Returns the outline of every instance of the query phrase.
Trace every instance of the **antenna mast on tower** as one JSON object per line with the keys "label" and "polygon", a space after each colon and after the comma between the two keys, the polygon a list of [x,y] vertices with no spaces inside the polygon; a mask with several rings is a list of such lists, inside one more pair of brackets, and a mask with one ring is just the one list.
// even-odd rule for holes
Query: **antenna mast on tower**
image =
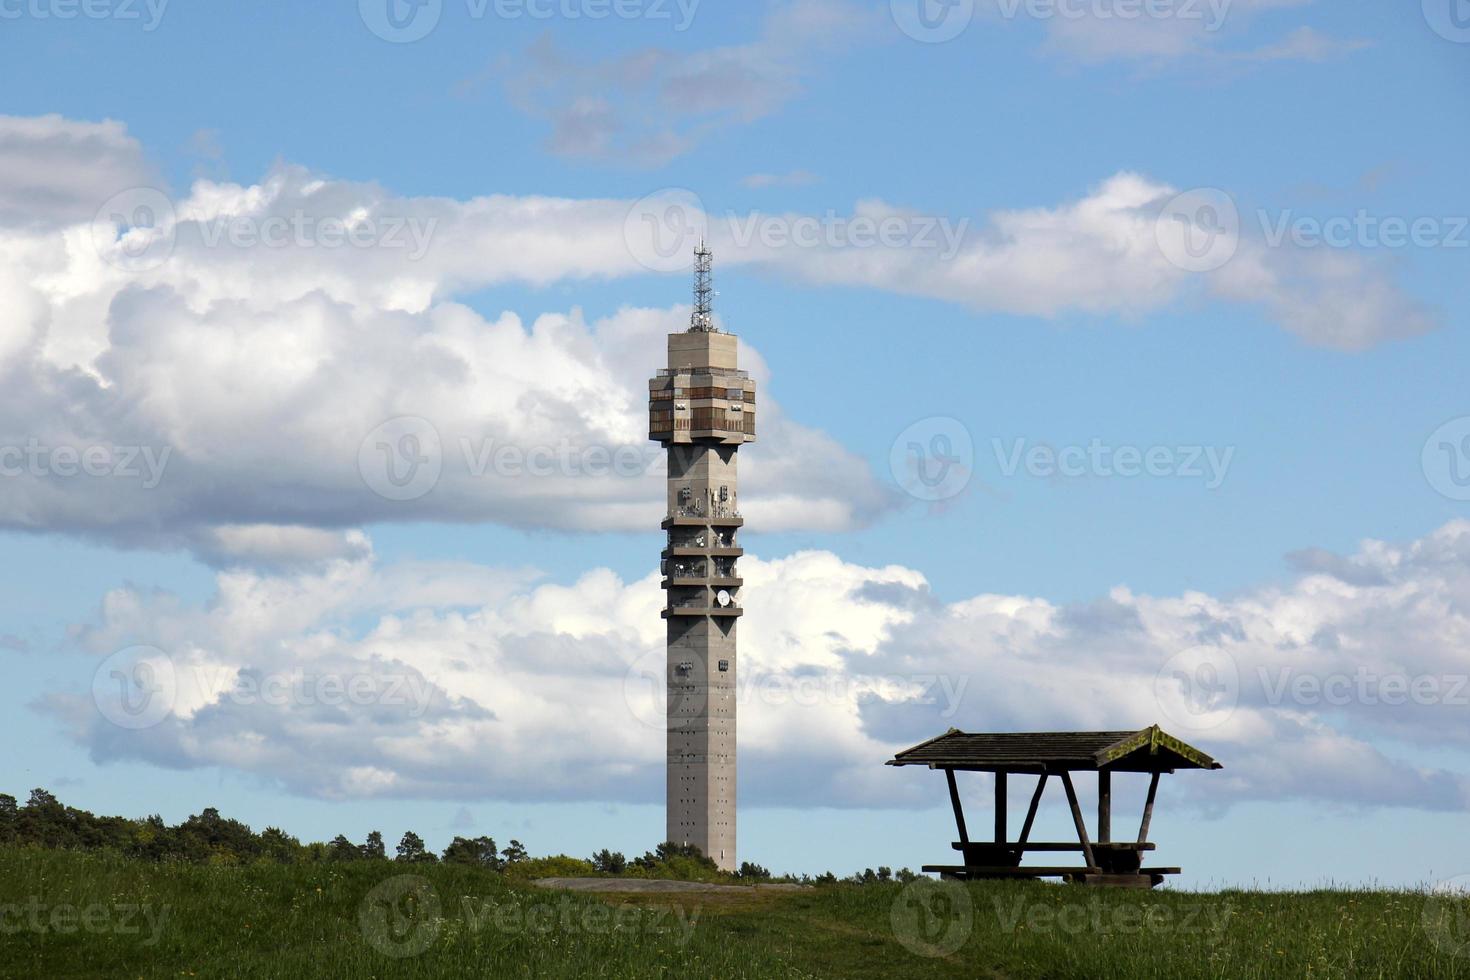
{"label": "antenna mast on tower", "polygon": [[712,320],[712,271],[713,253],[702,238],[695,251],[694,307],[689,332],[717,332]]}

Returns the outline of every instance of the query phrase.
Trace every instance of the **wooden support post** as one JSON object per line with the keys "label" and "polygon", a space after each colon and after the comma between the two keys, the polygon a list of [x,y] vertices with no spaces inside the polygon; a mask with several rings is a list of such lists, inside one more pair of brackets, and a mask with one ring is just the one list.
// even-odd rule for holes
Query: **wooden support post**
{"label": "wooden support post", "polygon": [[1111,770],[1098,770],[1098,824],[1097,829],[1098,843],[1103,844],[1111,843]]}
{"label": "wooden support post", "polygon": [[998,771],[995,775],[995,843],[1000,844],[1006,843],[1006,774]]}
{"label": "wooden support post", "polygon": [[1068,771],[1062,769],[1061,776],[1080,842],[1082,846],[1088,869],[1095,869],[1099,867],[1095,861],[1093,849],[1089,840],[1076,792]]}
{"label": "wooden support post", "polygon": [[1033,794],[1018,843],[1023,845],[1028,841],[1038,809],[1039,803],[1050,774],[1044,771],[1040,776],[1035,790]]}
{"label": "wooden support post", "polygon": [[1137,842],[1141,844],[1146,842],[1155,801],[1156,793],[1160,778],[1160,773],[1154,772],[1151,776]]}
{"label": "wooden support post", "polygon": [[956,781],[954,769],[945,769],[949,792],[961,845],[969,843],[964,816]]}

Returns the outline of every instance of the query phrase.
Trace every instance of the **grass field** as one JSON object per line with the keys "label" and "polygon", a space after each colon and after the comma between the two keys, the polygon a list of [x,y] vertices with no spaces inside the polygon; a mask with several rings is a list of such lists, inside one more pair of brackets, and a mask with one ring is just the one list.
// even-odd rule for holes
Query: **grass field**
{"label": "grass field", "polygon": [[550,892],[468,867],[371,862],[233,867],[151,864],[108,855],[0,849],[0,977],[403,977],[694,978],[1127,977],[1132,978],[1379,977],[1470,978],[1470,905],[1464,898],[1386,891],[1143,893],[1021,883],[836,885],[785,892],[751,890],[713,895],[599,897]]}

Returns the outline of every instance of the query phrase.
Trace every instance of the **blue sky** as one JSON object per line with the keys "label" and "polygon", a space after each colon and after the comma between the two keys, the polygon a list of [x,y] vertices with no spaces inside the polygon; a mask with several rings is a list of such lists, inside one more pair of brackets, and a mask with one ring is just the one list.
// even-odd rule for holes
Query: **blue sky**
{"label": "blue sky", "polygon": [[[1470,133],[1457,97],[1470,79],[1470,50],[1436,6],[1235,0],[1217,31],[1182,16],[1119,22],[1101,0],[1039,18],[1037,4],[956,4],[958,36],[933,44],[906,35],[904,0],[697,4],[628,3],[638,17],[592,19],[588,0],[532,7],[444,0],[426,37],[398,44],[372,33],[373,3],[136,5],[63,20],[55,0],[0,4],[0,212],[7,421],[0,442],[169,446],[171,464],[156,490],[51,474],[0,477],[6,736],[27,749],[0,764],[5,792],[43,785],[92,810],[184,816],[210,805],[311,838],[415,828],[440,845],[461,828],[521,839],[534,851],[650,848],[662,825],[661,800],[645,791],[661,738],[634,725],[609,741],[638,748],[625,773],[546,713],[605,701],[598,724],[626,722],[623,674],[655,644],[657,480],[512,482],[449,472],[431,494],[396,505],[373,497],[356,474],[356,445],[394,416],[429,417],[443,437],[633,444],[662,334],[687,317],[688,271],[642,268],[624,220],[674,188],[695,193],[717,247],[718,311],[757,368],[769,428],[746,450],[750,611],[741,628],[752,674],[966,679],[955,713],[895,693],[819,706],[756,704],[742,758],[742,856],[798,872],[935,861],[947,852],[940,786],[880,766],[888,751],[946,728],[1174,726],[1153,682],[1202,616],[1227,625],[1213,647],[1245,676],[1231,717],[1180,733],[1225,760],[1225,774],[1183,776],[1157,837],[1193,883],[1320,880],[1330,848],[1364,854],[1363,877],[1415,881],[1465,872],[1457,831],[1470,794],[1463,711],[1453,695],[1402,712],[1360,695],[1350,705],[1272,704],[1252,678],[1263,670],[1428,678],[1447,691],[1470,666],[1470,506],[1424,457],[1432,432],[1470,414],[1465,392]],[[215,714],[195,703],[149,734],[109,726],[87,696],[99,661],[138,643],[220,670],[360,669],[375,656],[430,678],[441,701],[422,719],[363,711],[329,739],[302,705]],[[318,207],[437,222],[426,255],[200,245],[189,229]],[[1005,472],[1011,447],[1088,447],[1230,454],[1221,477]],[[177,213],[177,241],[156,268],[76,252],[104,201],[153,187]],[[1229,201],[1241,219],[1232,259],[1206,271],[1179,269],[1167,240],[1176,195],[1198,188]],[[889,463],[896,440],[916,423],[922,444],[958,425],[973,448],[964,485],[937,503],[913,498]],[[838,221],[860,212],[963,227],[960,252],[855,246]],[[729,232],[755,212],[784,228],[813,217],[840,240],[814,248],[737,246]],[[1311,230],[1358,216],[1424,224],[1422,242],[1395,247],[1373,229],[1321,246]],[[532,741],[558,748],[569,793],[511,763]],[[1388,826],[1417,844],[1403,854],[1378,849]],[[797,610],[774,599],[806,588],[818,599]],[[1298,240],[1271,243],[1283,220]]]}

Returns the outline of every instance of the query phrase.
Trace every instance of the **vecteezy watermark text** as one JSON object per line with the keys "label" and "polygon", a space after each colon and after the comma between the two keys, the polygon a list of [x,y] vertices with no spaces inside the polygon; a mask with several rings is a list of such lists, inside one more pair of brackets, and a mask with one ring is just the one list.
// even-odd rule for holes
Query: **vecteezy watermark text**
{"label": "vecteezy watermark text", "polygon": [[[562,20],[574,21],[637,20],[669,23],[676,33],[690,29],[702,0],[463,0],[465,16],[470,20],[539,21]],[[410,43],[428,36],[440,23],[446,5],[444,0],[358,0],[359,15],[369,30],[382,39],[394,43]]]}
{"label": "vecteezy watermark text", "polygon": [[1206,489],[1215,490],[1223,484],[1235,455],[1235,447],[1192,445],[1138,447],[1129,445],[1113,446],[1094,438],[1086,445],[1067,445],[1059,448],[1044,444],[1028,445],[1024,438],[1013,439],[1009,446],[1000,438],[992,439],[992,448],[1001,474],[1009,479],[1024,469],[1029,476],[1041,478],[1121,477],[1125,478],[1148,477],[1202,480]]}
{"label": "vecteezy watermark text", "polygon": [[142,31],[151,32],[158,29],[170,0],[0,0],[0,21],[26,19],[68,21],[80,18],[92,20],[142,21]]}
{"label": "vecteezy watermark text", "polygon": [[[583,444],[564,438],[557,442],[525,445],[491,438],[459,437],[456,447],[462,471],[470,478],[545,479],[560,477],[576,479],[639,478],[659,460],[659,451],[642,443],[617,445]],[[437,486],[446,465],[446,449],[436,425],[419,416],[401,416],[382,423],[365,436],[358,450],[359,473],[370,490],[387,500],[408,501],[424,497]]]}
{"label": "vecteezy watermark text", "polygon": [[331,707],[354,706],[403,707],[411,718],[421,718],[428,710],[438,688],[420,672],[393,668],[385,664],[366,664],[355,670],[313,670],[305,668],[271,671],[192,663],[183,664],[156,647],[136,646],[120,650],[105,659],[93,674],[92,699],[102,716],[119,727],[135,730],[150,728],[166,720],[183,697],[193,704],[281,707]]}
{"label": "vecteezy watermark text", "polygon": [[[1470,215],[1442,214],[1413,215],[1378,213],[1362,207],[1349,214],[1307,215],[1292,209],[1272,210],[1261,208],[1254,212],[1257,240],[1267,248],[1385,250],[1421,249],[1470,250]],[[1155,236],[1160,251],[1172,265],[1190,272],[1213,272],[1226,266],[1239,251],[1249,222],[1232,196],[1219,188],[1198,188],[1176,195],[1164,205],[1155,223]]]}
{"label": "vecteezy watermark text", "polygon": [[1288,664],[1258,664],[1253,671],[1241,671],[1235,656],[1222,647],[1202,645],[1174,654],[1158,670],[1154,684],[1155,699],[1170,721],[1188,730],[1199,731],[1217,727],[1232,717],[1246,691],[1249,703],[1267,707],[1335,708],[1470,707],[1470,675],[1452,672],[1420,672],[1381,670],[1365,665],[1339,670],[1307,669]]}
{"label": "vecteezy watermark text", "polygon": [[199,223],[199,237],[206,248],[216,248],[224,241],[236,248],[289,248],[333,250],[341,248],[407,250],[408,261],[418,261],[426,254],[438,223],[437,217],[421,218],[414,216],[371,216],[351,217],[311,215],[299,209],[286,214],[259,216],[219,216]]}
{"label": "vecteezy watermark text", "polygon": [[[997,925],[1001,933],[1061,933],[1073,936],[1101,937],[1148,934],[1206,936],[1211,942],[1222,939],[1235,910],[1229,903],[1132,902],[1108,900],[1096,895],[1084,900],[1051,901],[1037,897],[990,897]],[[977,915],[971,891],[959,882],[920,878],[903,887],[890,909],[890,923],[897,941],[915,954],[927,958],[950,956],[964,946],[974,931]]]}
{"label": "vecteezy watermark text", "polygon": [[0,445],[0,478],[37,477],[75,478],[80,476],[137,480],[144,489],[152,490],[161,483],[171,452],[171,447],[99,445],[81,446],[66,445],[48,446],[32,436],[22,445]]}
{"label": "vecteezy watermark text", "polygon": [[[1003,20],[1030,19],[1044,21],[1068,21],[1127,22],[1147,20],[1172,21],[1198,25],[1205,32],[1216,32],[1223,28],[1234,0],[995,0],[987,6]],[[890,0],[890,13],[895,24],[909,37],[925,43],[942,43],[956,38],[970,26],[975,16],[977,0]]]}
{"label": "vecteezy watermark text", "polygon": [[651,194],[634,203],[625,217],[624,238],[631,255],[640,264],[654,271],[673,272],[689,266],[693,247],[702,240],[726,242],[738,250],[831,249],[855,249],[923,250],[946,262],[959,254],[971,223],[968,218],[953,221],[947,217],[895,212],[891,213],[842,215],[831,209],[821,215],[768,214],[763,212],[711,214],[693,191],[671,187]]}
{"label": "vecteezy watermark text", "polygon": [[1019,898],[1011,899],[991,898],[1000,929],[1008,935],[1022,929],[1032,933],[1042,932],[1100,936],[1153,934],[1204,935],[1217,940],[1223,936],[1234,911],[1229,903],[1178,904],[1145,902],[1137,904],[1104,900],[1095,895],[1085,901],[1067,901],[1056,904]]}
{"label": "vecteezy watermark text", "polygon": [[[958,713],[970,680],[969,675],[921,674],[850,675],[834,673],[793,674],[753,670],[737,672],[732,661],[711,664],[716,677],[734,675],[732,688],[737,706],[759,705],[808,708],[827,706],[843,708],[871,700],[930,706],[939,719],[950,719]],[[677,663],[670,666],[664,649],[652,650],[635,660],[624,677],[624,698],[631,713],[647,726],[660,731],[677,722],[681,702],[695,708],[703,697],[704,680],[696,676],[694,663],[687,664],[688,684],[679,683],[685,667]]]}
{"label": "vecteezy watermark text", "polygon": [[82,932],[94,935],[114,935],[131,936],[142,935],[146,926],[147,936],[142,945],[151,947],[158,943],[171,910],[170,906],[155,907],[149,904],[121,903],[90,903],[79,905],[67,903],[47,903],[33,895],[25,902],[0,902],[0,935],[14,935],[25,932],[43,935],[71,935]]}
{"label": "vecteezy watermark text", "polygon": [[182,239],[185,244],[212,250],[225,246],[237,249],[287,249],[333,251],[341,249],[374,250],[401,253],[412,263],[426,256],[438,227],[439,218],[377,213],[365,209],[347,214],[315,214],[301,208],[278,214],[225,214],[181,220],[172,198],[157,188],[137,187],[119,192],[100,205],[91,227],[94,248],[105,262],[133,273],[160,268],[169,260]]}
{"label": "vecteezy watermark text", "polygon": [[1206,32],[1216,32],[1224,26],[1234,0],[996,0],[996,7],[1002,17],[1009,20],[1024,18],[1040,20],[1103,21],[1175,20],[1188,23],[1197,21]]}
{"label": "vecteezy watermark text", "polygon": [[457,914],[464,932],[474,935],[490,929],[506,935],[643,935],[687,946],[700,918],[700,909],[687,910],[680,906],[647,909],[630,906],[612,907],[599,902],[579,902],[564,894],[553,900],[513,898],[500,901],[487,897],[465,895],[446,909],[432,883],[418,875],[398,875],[381,882],[370,891],[359,907],[359,926],[365,941],[380,953],[396,959],[420,955],[439,938],[448,917]]}

